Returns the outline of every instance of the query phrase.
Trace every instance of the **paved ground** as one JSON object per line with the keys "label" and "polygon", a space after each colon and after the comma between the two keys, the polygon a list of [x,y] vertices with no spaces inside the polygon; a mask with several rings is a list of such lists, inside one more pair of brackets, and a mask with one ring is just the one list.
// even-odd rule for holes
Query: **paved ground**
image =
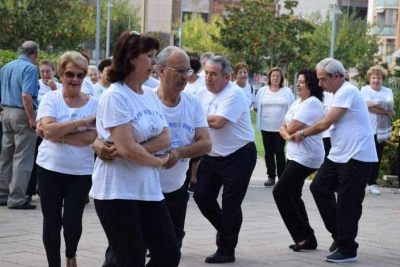
{"label": "paved ground", "polygon": [[[332,241],[323,224],[306,183],[303,193],[311,224],[315,231],[319,246],[316,251],[295,253],[287,248],[292,241],[282,221],[272,197],[272,189],[263,187],[265,168],[263,161],[259,160],[251,181],[243,206],[244,219],[236,254],[236,262],[225,266],[249,267],[264,266],[284,267],[307,266],[333,266],[334,264],[325,262],[324,257],[329,254],[328,249]],[[359,262],[345,265],[354,266],[400,266],[400,194],[393,194],[398,189],[384,188],[381,196],[366,195],[363,214],[359,227],[358,241],[360,245],[358,253]],[[40,209],[27,211],[10,210],[5,207],[0,207],[0,267],[35,266],[42,267],[47,265],[45,253],[41,239],[42,214]],[[215,231],[200,213],[192,198],[189,200],[186,228],[186,232],[182,252],[181,266],[185,267],[210,266],[204,263],[204,258],[215,251]],[[104,252],[107,245],[106,239],[94,209],[92,201],[85,209],[84,218],[83,234],[78,249],[78,263],[80,267],[100,267],[103,261]],[[39,204],[39,199],[34,199],[35,204]]]}

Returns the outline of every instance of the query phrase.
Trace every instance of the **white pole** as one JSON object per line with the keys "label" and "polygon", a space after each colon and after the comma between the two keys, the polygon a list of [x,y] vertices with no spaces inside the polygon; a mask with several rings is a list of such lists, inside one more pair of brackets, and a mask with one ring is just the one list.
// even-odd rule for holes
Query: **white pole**
{"label": "white pole", "polygon": [[95,51],[95,63],[97,67],[99,65],[99,61],[100,43],[100,30],[101,10],[101,0],[97,0],[97,4],[96,21],[96,32]]}
{"label": "white pole", "polygon": [[108,0],[107,9],[107,28],[106,45],[106,58],[109,58],[110,46],[110,31],[111,13],[111,8],[113,5],[111,4],[111,0]]}
{"label": "white pole", "polygon": [[183,0],[181,0],[180,11],[180,25],[178,33],[179,41],[179,46],[181,49],[182,45],[182,32],[183,16],[183,12],[182,8]]}

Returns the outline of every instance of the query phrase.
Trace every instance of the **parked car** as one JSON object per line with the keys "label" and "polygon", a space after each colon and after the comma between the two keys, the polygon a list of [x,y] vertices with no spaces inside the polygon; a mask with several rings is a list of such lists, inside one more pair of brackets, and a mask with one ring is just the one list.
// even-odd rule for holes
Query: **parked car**
{"label": "parked car", "polygon": [[263,87],[267,85],[267,83],[265,82],[256,82],[251,84],[255,93],[256,95],[258,91],[261,87]]}

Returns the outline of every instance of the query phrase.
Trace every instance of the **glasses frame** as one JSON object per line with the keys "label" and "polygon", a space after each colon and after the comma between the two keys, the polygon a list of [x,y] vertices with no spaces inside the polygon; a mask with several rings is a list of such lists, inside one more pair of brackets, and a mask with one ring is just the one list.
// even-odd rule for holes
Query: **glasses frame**
{"label": "glasses frame", "polygon": [[182,75],[187,74],[185,75],[189,76],[193,75],[194,72],[193,69],[189,69],[185,70],[180,68],[174,68],[161,64],[160,65],[162,66],[173,71],[178,73]]}

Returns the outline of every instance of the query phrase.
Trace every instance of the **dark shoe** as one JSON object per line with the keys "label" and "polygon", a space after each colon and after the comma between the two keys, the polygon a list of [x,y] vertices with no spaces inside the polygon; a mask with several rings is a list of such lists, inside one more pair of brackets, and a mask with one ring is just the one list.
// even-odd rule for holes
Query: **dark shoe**
{"label": "dark shoe", "polygon": [[192,183],[192,181],[189,185],[188,190],[187,188],[187,192],[190,194],[193,194],[195,192],[196,184],[198,183]]}
{"label": "dark shoe", "polygon": [[329,249],[329,252],[333,252],[337,250],[339,246],[339,244],[337,240],[334,240]]}
{"label": "dark shoe", "polygon": [[275,184],[275,180],[273,179],[268,178],[264,183],[264,186],[274,186]]}
{"label": "dark shoe", "polygon": [[328,262],[343,263],[352,262],[356,262],[357,260],[357,255],[344,255],[341,251],[337,250],[337,251],[330,255],[325,258],[326,261]]}
{"label": "dark shoe", "polygon": [[235,257],[233,253],[233,255],[226,256],[222,255],[217,252],[210,256],[209,256],[205,259],[205,263],[224,263],[233,262],[235,261]]}
{"label": "dark shoe", "polygon": [[300,245],[301,244],[296,244],[289,246],[290,249],[293,245],[292,250],[298,252],[296,251],[305,250],[315,250],[317,248],[318,244],[316,239],[314,235],[312,237],[306,240],[304,244]]}
{"label": "dark shoe", "polygon": [[30,195],[28,196],[26,196],[25,199],[27,203],[30,203],[32,200],[32,196]]}
{"label": "dark shoe", "polygon": [[18,209],[27,210],[36,209],[37,206],[29,203],[27,202],[25,202],[25,203],[19,206],[11,207],[7,207],[10,209]]}

